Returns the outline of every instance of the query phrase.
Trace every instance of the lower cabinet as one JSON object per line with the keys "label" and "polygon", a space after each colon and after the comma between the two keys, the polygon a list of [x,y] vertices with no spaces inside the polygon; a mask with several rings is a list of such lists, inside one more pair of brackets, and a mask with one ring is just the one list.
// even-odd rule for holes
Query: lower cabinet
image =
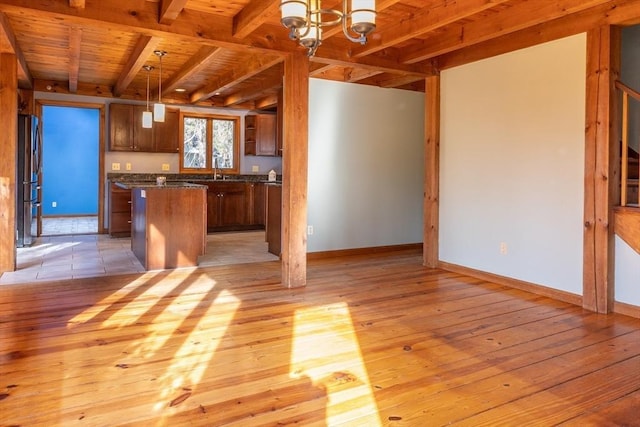
{"label": "lower cabinet", "polygon": [[282,186],[277,184],[266,185],[266,238],[268,245],[268,251],[274,255],[281,256],[281,216],[282,194]]}
{"label": "lower cabinet", "polygon": [[114,184],[111,183],[109,193],[109,234],[114,237],[129,237],[131,234],[131,221],[132,217],[131,210],[131,190],[123,189]]}
{"label": "lower cabinet", "polygon": [[207,232],[258,229],[263,228],[265,223],[264,214],[264,187],[262,183],[242,182],[208,181],[195,181],[195,183],[207,185]]}

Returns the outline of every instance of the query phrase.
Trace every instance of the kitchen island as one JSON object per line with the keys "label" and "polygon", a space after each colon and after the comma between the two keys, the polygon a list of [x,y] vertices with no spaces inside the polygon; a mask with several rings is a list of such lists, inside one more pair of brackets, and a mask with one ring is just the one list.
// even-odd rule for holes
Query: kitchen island
{"label": "kitchen island", "polygon": [[146,270],[151,270],[197,266],[199,256],[205,254],[206,240],[207,186],[181,182],[158,185],[150,183],[118,182],[117,185],[132,190],[131,249]]}

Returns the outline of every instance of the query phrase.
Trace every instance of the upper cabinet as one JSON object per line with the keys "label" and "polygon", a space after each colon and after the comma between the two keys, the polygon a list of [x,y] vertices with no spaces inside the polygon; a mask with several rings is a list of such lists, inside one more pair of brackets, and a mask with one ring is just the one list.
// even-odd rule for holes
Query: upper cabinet
{"label": "upper cabinet", "polygon": [[142,128],[142,114],[147,107],[140,105],[111,103],[109,107],[109,150],[114,151],[164,152],[179,152],[179,110],[167,108],[164,122],[153,122],[152,128]]}
{"label": "upper cabinet", "polygon": [[277,142],[277,118],[276,114],[252,114],[245,116],[245,155],[270,156],[280,155]]}

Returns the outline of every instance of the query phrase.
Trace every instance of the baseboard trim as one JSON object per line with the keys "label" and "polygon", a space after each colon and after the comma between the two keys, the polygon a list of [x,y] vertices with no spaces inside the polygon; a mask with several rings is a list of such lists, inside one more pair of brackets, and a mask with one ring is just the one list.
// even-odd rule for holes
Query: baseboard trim
{"label": "baseboard trim", "polygon": [[439,261],[438,266],[441,269],[469,276],[494,283],[518,289],[547,297],[582,307],[582,296],[536,284],[491,273],[441,261]]}
{"label": "baseboard trim", "polygon": [[614,313],[620,314],[640,319],[640,306],[638,306],[626,303],[615,301],[614,304]]}
{"label": "baseboard trim", "polygon": [[357,256],[377,254],[389,252],[408,251],[419,253],[422,253],[423,243],[416,243],[414,244],[407,244],[384,246],[360,248],[338,250],[307,253],[307,260],[317,260],[340,257],[351,256]]}

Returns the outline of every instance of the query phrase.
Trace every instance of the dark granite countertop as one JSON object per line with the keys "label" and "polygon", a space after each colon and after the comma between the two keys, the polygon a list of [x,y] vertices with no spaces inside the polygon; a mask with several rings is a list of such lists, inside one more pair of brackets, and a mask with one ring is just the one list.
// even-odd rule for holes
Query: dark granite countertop
{"label": "dark granite countertop", "polygon": [[154,185],[157,177],[161,176],[166,177],[167,184],[185,182],[212,182],[216,181],[225,182],[242,182],[281,183],[282,176],[279,174],[276,181],[268,181],[268,175],[224,175],[215,180],[211,174],[172,174],[150,173],[117,173],[109,172],[106,178],[112,182],[129,183],[146,183]]}
{"label": "dark granite countertop", "polygon": [[168,182],[162,185],[159,185],[154,182],[150,181],[121,181],[119,180],[114,182],[117,186],[124,189],[145,188],[175,189],[194,189],[207,188],[207,185],[202,185],[185,182]]}

